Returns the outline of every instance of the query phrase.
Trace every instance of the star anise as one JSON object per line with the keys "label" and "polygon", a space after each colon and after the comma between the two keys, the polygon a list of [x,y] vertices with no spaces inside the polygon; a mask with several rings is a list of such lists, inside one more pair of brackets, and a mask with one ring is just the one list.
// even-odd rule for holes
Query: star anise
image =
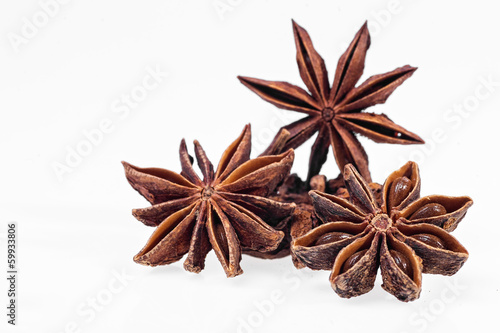
{"label": "star anise", "polygon": [[308,185],[311,178],[319,173],[326,160],[329,146],[331,146],[337,163],[341,171],[349,162],[356,167],[367,181],[371,181],[367,155],[353,132],[363,135],[379,143],[406,144],[425,143],[419,136],[392,122],[387,116],[363,112],[365,108],[384,102],[395,89],[414,73],[416,69],[407,65],[387,73],[373,76],[357,87],[355,86],[363,73],[366,53],[370,45],[370,38],[366,22],[361,28],[345,53],[340,57],[332,86],[329,85],[328,73],[322,58],[316,51],[306,30],[293,21],[293,28],[297,54],[297,61],[301,77],[310,93],[297,86],[285,82],[269,81],[246,77],[238,77],[242,83],[265,100],[280,108],[305,113],[306,117],[284,127],[290,132],[290,137],[283,149],[297,148],[316,133],[318,134],[312,148],[306,185]]}
{"label": "star anise", "polygon": [[252,250],[266,252],[277,249],[284,236],[284,232],[274,229],[287,222],[295,208],[295,204],[282,203],[266,198],[290,171],[295,156],[292,149],[280,155],[264,156],[249,160],[251,145],[251,126],[247,125],[239,137],[224,151],[216,172],[198,141],[194,141],[196,158],[203,175],[203,181],[195,172],[192,164],[193,160],[188,154],[185,141],[181,141],[180,150],[181,174],[158,168],[139,168],[123,162],[127,179],[133,188],[148,200],[153,206],[146,208],[133,210],[133,215],[144,224],[157,227],[146,245],[134,258],[135,262],[151,266],[169,264],[179,260],[188,252],[184,267],[187,271],[199,273],[204,267],[205,256],[213,248],[228,277],[241,274],[240,262],[242,250]]}
{"label": "star anise", "polygon": [[468,252],[448,231],[454,230],[465,215],[472,202],[468,196],[456,197],[433,195],[420,198],[420,179],[417,163],[409,162],[400,169],[392,173],[385,181],[382,192],[382,204],[377,203],[368,184],[352,165],[346,165],[344,173],[345,184],[349,194],[349,201],[340,197],[316,191],[310,191],[316,213],[323,224],[292,242],[292,252],[307,266],[313,269],[331,270],[330,281],[333,288],[340,296],[348,298],[366,293],[373,288],[379,265],[381,270],[384,289],[402,301],[412,301],[419,297],[421,289],[421,273],[451,275],[457,272],[468,258]]}

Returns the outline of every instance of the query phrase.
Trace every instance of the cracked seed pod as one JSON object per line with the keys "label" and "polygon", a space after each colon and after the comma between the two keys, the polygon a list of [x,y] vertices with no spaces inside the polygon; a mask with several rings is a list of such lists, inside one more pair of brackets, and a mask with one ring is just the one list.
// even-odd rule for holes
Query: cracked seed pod
{"label": "cracked seed pod", "polygon": [[470,197],[452,197],[436,195],[420,198],[420,178],[417,163],[409,162],[400,169],[392,173],[383,185],[381,201],[376,199],[370,186],[352,165],[346,165],[344,172],[345,185],[349,195],[345,198],[316,191],[310,191],[316,214],[323,224],[293,241],[291,248],[296,257],[311,269],[332,270],[330,281],[333,288],[340,296],[348,298],[366,293],[372,289],[379,267],[384,281],[382,287],[398,299],[405,302],[417,299],[421,292],[422,273],[449,275],[455,274],[468,258],[468,251],[448,232],[454,230],[472,204]]}
{"label": "cracked seed pod", "polygon": [[182,170],[180,174],[168,170],[156,168],[139,168],[124,162],[125,173],[130,185],[151,203],[151,207],[133,210],[133,215],[146,225],[157,227],[146,245],[134,258],[135,262],[145,265],[153,266],[169,264],[179,260],[187,253],[184,268],[188,271],[199,273],[204,267],[205,256],[213,248],[227,276],[232,277],[241,274],[240,262],[242,250],[249,250],[265,252],[276,250],[284,237],[284,232],[275,229],[284,227],[297,206],[292,203],[282,203],[266,198],[289,173],[294,159],[294,153],[291,149],[281,155],[265,156],[250,160],[251,136],[250,126],[246,125],[241,134],[225,151],[215,172],[213,167],[199,143],[194,141],[197,161],[203,175],[203,180],[195,172],[192,165],[193,159],[188,154],[185,142],[181,140],[180,155]]}

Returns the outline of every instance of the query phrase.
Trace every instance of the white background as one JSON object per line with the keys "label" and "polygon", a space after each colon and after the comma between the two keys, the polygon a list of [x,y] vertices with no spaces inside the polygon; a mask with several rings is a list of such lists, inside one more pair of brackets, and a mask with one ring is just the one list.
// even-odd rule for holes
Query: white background
{"label": "white background", "polygon": [[[18,327],[6,325],[7,284],[5,278],[0,278],[1,332],[133,332],[141,331],[232,332],[325,331],[353,332],[363,330],[391,332],[469,332],[482,326],[495,325],[500,307],[498,241],[498,130],[500,94],[500,56],[498,8],[493,1],[264,1],[227,0],[215,1],[67,1],[63,3],[44,1],[3,1],[0,5],[0,83],[1,225],[2,241],[0,256],[2,271],[6,272],[5,235],[8,221],[17,221],[19,242]],[[154,269],[135,264],[132,260],[154,230],[135,220],[129,211],[149,205],[126,182],[120,160],[179,171],[178,146],[181,138],[200,141],[215,165],[226,146],[235,139],[247,122],[252,124],[255,157],[280,127],[301,115],[276,109],[239,84],[236,75],[287,81],[303,87],[297,70],[291,18],[307,29],[333,77],[337,60],[364,21],[368,19],[372,39],[362,80],[407,64],[420,67],[385,103],[369,111],[387,114],[392,120],[426,139],[426,146],[378,145],[366,139],[361,139],[369,155],[373,179],[379,182],[410,158],[421,164],[422,194],[469,195],[476,201],[454,234],[470,252],[470,259],[454,277],[424,275],[421,299],[405,305],[383,291],[379,278],[371,293],[349,300],[338,298],[329,285],[328,272],[296,271],[289,258],[267,261],[244,256],[241,264],[245,274],[228,280],[212,251],[208,256],[205,270],[197,275],[183,271],[182,262]],[[109,130],[87,150],[88,154],[58,177],[53,165],[65,164],[70,150],[87,145],[85,133],[95,131],[103,121]],[[148,79],[150,89],[141,101],[128,110],[121,99],[140,88],[149,71],[161,71],[158,83]],[[298,149],[293,171],[305,176],[311,141]],[[331,154],[322,172],[334,178],[338,171]],[[227,6],[218,10],[216,4]]]}

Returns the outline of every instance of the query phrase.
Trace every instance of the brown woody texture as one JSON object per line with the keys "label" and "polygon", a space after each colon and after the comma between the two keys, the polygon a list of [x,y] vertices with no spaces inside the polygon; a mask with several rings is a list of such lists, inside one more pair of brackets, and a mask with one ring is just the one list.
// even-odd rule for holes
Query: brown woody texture
{"label": "brown woody texture", "polygon": [[279,155],[263,156],[250,160],[251,138],[250,126],[248,124],[241,134],[225,151],[215,171],[200,144],[195,140],[195,155],[204,179],[198,176],[192,166],[193,159],[187,152],[185,141],[181,141],[179,153],[182,170],[180,174],[168,170],[156,168],[140,168],[124,162],[125,174],[131,186],[153,205],[146,208],[133,210],[133,215],[146,225],[157,227],[144,247],[134,258],[135,262],[145,265],[153,266],[169,264],[179,260],[187,253],[183,267],[188,271],[199,273],[204,267],[205,258],[210,249],[214,250],[227,276],[231,278],[242,273],[240,263],[242,250],[249,250],[265,252],[276,250],[284,239],[284,232],[277,230],[287,224],[296,207],[295,203],[282,203],[266,198],[289,173],[294,159],[294,153],[291,149]]}
{"label": "brown woody texture", "polygon": [[455,229],[473,202],[468,196],[454,197],[435,195],[419,198],[421,182],[417,164],[413,162],[409,162],[390,175],[383,185],[381,201],[376,199],[369,185],[353,165],[346,165],[344,172],[345,185],[349,195],[347,198],[316,191],[310,192],[316,214],[321,221],[321,225],[293,241],[291,247],[292,251],[303,264],[314,270],[331,270],[330,281],[333,288],[340,296],[348,298],[366,293],[373,288],[378,268],[380,268],[383,281],[382,287],[398,299],[406,302],[418,299],[421,289],[421,273],[449,275],[455,274],[468,258],[468,252],[449,232]]}
{"label": "brown woody texture", "polygon": [[[243,84],[263,99],[283,109],[304,113],[306,117],[283,127],[291,134],[282,150],[297,148],[317,132],[317,136],[312,148],[309,161],[309,170],[306,182],[307,187],[311,178],[319,173],[327,158],[328,149],[331,145],[336,162],[341,170],[348,164],[353,164],[365,179],[371,183],[367,154],[353,132],[359,133],[379,143],[406,144],[425,143],[419,136],[394,123],[386,115],[362,112],[366,108],[374,105],[384,103],[394,90],[413,74],[416,68],[407,65],[387,73],[373,76],[360,85],[355,86],[363,73],[366,53],[370,45],[370,37],[366,23],[362,26],[345,52],[339,59],[333,81],[330,85],[324,61],[314,48],[309,33],[293,21],[293,30],[297,53],[297,59],[300,75],[309,92],[297,86],[285,82],[264,80],[241,76],[237,77]],[[280,139],[278,134],[275,140]]]}

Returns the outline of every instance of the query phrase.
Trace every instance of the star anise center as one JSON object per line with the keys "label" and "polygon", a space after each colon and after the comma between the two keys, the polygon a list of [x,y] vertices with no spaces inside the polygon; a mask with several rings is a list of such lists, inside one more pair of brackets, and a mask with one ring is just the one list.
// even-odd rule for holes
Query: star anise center
{"label": "star anise center", "polygon": [[391,227],[392,225],[392,219],[386,214],[377,214],[371,221],[372,226],[381,231],[385,231]]}
{"label": "star anise center", "polygon": [[331,121],[334,118],[335,114],[334,110],[333,109],[329,107],[325,107],[322,111],[322,118],[327,122]]}
{"label": "star anise center", "polygon": [[202,190],[201,195],[202,200],[206,200],[210,199],[210,198],[213,194],[215,192],[214,188],[210,186],[207,186]]}

